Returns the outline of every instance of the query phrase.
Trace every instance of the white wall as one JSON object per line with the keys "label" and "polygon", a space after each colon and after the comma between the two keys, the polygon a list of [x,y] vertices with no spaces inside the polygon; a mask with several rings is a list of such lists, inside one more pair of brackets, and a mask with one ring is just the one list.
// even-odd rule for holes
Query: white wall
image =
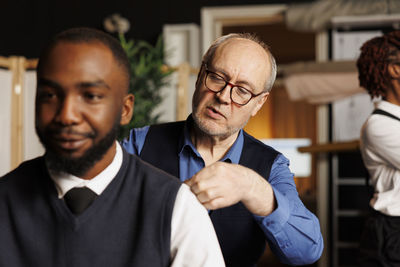
{"label": "white wall", "polygon": [[[165,61],[168,66],[177,67],[183,63],[188,63],[192,68],[196,68],[200,67],[200,32],[199,27],[195,24],[171,24],[163,26],[163,34],[166,58]],[[160,121],[165,122],[176,121],[178,73],[176,72],[170,76],[170,86],[162,88],[163,101],[155,112],[161,114]],[[191,100],[195,87],[196,75],[192,74],[189,78],[189,89],[187,92],[186,108],[187,114],[191,113]]]}
{"label": "white wall", "polygon": [[[23,124],[22,128],[23,136],[22,152],[23,156],[22,161],[34,158],[43,154],[44,150],[37,137],[34,125],[34,115],[35,113],[34,106],[36,90],[36,75],[35,71],[25,71],[24,87],[21,91],[23,95],[23,110],[20,111],[23,113]],[[11,114],[12,108],[11,104],[12,94],[12,72],[8,70],[4,70],[0,69],[0,130],[0,176],[1,176],[11,171]]]}
{"label": "white wall", "polygon": [[35,129],[35,106],[36,84],[36,71],[28,71],[25,73],[24,90],[23,96],[24,108],[24,114],[23,116],[24,120],[23,143],[24,141],[23,150],[23,160],[31,159],[43,154],[44,153],[44,149],[39,140],[36,134]]}
{"label": "white wall", "polygon": [[10,170],[11,162],[11,107],[11,99],[12,87],[11,89],[12,81],[12,73],[9,71],[0,69],[0,141],[0,177],[6,173]]}

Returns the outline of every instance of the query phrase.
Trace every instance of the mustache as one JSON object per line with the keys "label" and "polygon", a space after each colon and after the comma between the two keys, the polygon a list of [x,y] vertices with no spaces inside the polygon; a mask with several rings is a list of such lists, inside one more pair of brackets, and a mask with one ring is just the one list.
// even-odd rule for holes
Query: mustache
{"label": "mustache", "polygon": [[81,132],[77,131],[72,127],[65,127],[63,128],[53,128],[47,129],[46,134],[56,135],[63,134],[71,135],[80,136],[87,138],[93,138],[97,136],[96,132]]}
{"label": "mustache", "polygon": [[220,105],[219,105],[212,104],[208,106],[208,108],[212,108],[211,109],[225,117],[226,117],[226,116],[225,112],[221,110]]}

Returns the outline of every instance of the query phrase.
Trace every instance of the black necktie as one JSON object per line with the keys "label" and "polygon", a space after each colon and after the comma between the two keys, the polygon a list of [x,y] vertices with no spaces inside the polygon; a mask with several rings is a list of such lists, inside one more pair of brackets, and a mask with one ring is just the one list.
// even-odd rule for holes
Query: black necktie
{"label": "black necktie", "polygon": [[66,203],[69,208],[75,215],[79,215],[80,214],[87,208],[88,208],[97,196],[97,194],[88,188],[86,187],[83,187],[79,188],[73,188],[66,193],[64,197],[64,199]]}

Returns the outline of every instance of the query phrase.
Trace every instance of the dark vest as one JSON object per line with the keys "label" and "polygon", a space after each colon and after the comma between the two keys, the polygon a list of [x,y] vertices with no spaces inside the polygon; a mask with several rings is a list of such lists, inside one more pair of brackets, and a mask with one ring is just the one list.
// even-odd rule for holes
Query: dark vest
{"label": "dark vest", "polygon": [[[241,202],[232,206],[210,212],[210,216],[217,234],[224,258],[227,266],[236,266],[241,267],[250,266],[254,266],[262,255],[265,249],[266,242],[264,233],[258,225],[253,216],[245,207]],[[175,122],[151,126],[147,134],[145,143],[139,157],[158,167],[179,178],[179,148],[180,141],[183,137],[185,122]],[[244,132],[244,144],[239,164],[252,169],[268,180],[271,168],[274,161],[279,152],[264,144]]]}
{"label": "dark vest", "polygon": [[181,184],[169,175],[151,166],[137,157],[124,152],[123,163],[117,175],[100,196],[78,217],[73,216],[63,200],[58,199],[54,184],[50,179],[45,167],[43,157],[22,164],[13,172],[0,179],[0,266],[25,267],[38,266],[44,267],[63,266],[85,267],[92,266],[116,267],[137,266],[170,266],[170,238],[171,218],[177,192]]}

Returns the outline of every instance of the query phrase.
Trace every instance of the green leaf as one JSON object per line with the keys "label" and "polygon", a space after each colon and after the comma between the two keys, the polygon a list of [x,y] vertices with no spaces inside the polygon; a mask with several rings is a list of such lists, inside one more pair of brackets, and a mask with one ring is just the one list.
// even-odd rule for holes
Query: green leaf
{"label": "green leaf", "polygon": [[129,134],[129,130],[135,127],[142,127],[146,125],[157,123],[159,119],[160,114],[154,114],[154,109],[162,102],[161,88],[169,84],[168,76],[172,74],[174,70],[162,71],[165,55],[162,35],[159,36],[155,45],[154,46],[143,40],[127,40],[123,34],[119,34],[119,39],[121,44],[127,55],[130,62],[131,71],[131,75],[129,92],[135,95],[134,113],[132,119],[128,125],[121,127],[119,138],[121,140]]}

